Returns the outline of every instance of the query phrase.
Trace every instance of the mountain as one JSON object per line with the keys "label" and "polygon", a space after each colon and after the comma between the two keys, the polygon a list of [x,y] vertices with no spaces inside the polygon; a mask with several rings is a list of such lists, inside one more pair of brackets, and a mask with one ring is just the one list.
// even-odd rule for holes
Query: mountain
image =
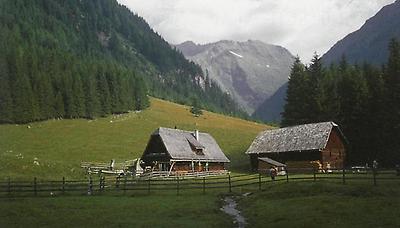
{"label": "mountain", "polygon": [[244,42],[229,41],[225,40],[219,42],[201,45],[188,41],[175,46],[184,54],[182,55],[200,65],[207,76],[218,83],[221,88],[230,93],[237,102],[251,115],[264,101],[272,96],[283,85],[288,81],[288,77],[294,58],[292,54],[286,49],[282,47],[263,43],[264,42],[251,40]]}
{"label": "mountain", "polygon": [[344,54],[348,63],[360,63],[367,62],[378,65],[385,63],[388,58],[388,49],[389,41],[393,38],[400,39],[400,0],[397,0],[395,3],[385,6],[373,17],[367,20],[365,24],[358,30],[348,35],[343,39],[336,43],[322,58],[324,63],[328,64],[333,63],[338,63]]}
{"label": "mountain", "polygon": [[263,120],[278,123],[281,121],[281,114],[284,110],[285,101],[288,83],[286,83],[280,87],[274,94],[262,103],[252,115],[255,119]]}
{"label": "mountain", "polygon": [[16,0],[1,0],[0,6],[0,123],[20,123],[57,118],[93,118],[110,114],[145,109],[148,105],[147,94],[189,105],[196,99],[204,109],[239,116],[241,113],[234,101],[213,82],[208,82],[205,87],[203,72],[199,66],[186,60],[182,54],[171,47],[161,36],[154,32],[144,19],[134,14],[115,0],[40,0],[36,1]]}

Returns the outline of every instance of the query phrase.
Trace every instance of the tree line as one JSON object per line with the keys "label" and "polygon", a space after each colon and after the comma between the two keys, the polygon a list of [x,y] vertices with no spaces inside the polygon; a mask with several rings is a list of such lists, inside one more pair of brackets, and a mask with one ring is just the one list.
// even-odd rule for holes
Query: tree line
{"label": "tree line", "polygon": [[305,65],[297,58],[292,68],[289,81],[286,100],[287,102],[284,108],[282,126],[286,126],[327,121],[334,121],[340,126],[349,142],[349,146],[346,161],[348,165],[369,163],[376,159],[386,166],[391,166],[400,163],[400,118],[400,43],[394,39],[389,44],[389,55],[387,64],[377,67],[367,63],[351,65],[347,63],[344,55],[339,64],[325,67],[316,54],[309,65]]}
{"label": "tree line", "polygon": [[39,0],[35,1],[15,0],[0,1],[0,78],[1,82],[0,89],[0,123],[22,123],[53,118],[90,118],[145,108],[149,105],[146,94],[184,104],[190,105],[193,98],[197,98],[202,108],[221,113],[246,117],[245,113],[241,111],[229,95],[223,91],[213,82],[205,83],[206,78],[199,66],[185,59],[181,53],[174,49],[158,34],[153,31],[144,19],[134,14],[115,0]]}
{"label": "tree line", "polygon": [[103,61],[85,60],[61,51],[44,49],[38,47],[14,45],[3,47],[0,56],[0,123],[24,123],[55,118],[93,118],[114,113],[122,113],[131,110],[140,110],[148,106],[149,102],[146,93],[146,87],[143,80],[130,70],[112,62]]}

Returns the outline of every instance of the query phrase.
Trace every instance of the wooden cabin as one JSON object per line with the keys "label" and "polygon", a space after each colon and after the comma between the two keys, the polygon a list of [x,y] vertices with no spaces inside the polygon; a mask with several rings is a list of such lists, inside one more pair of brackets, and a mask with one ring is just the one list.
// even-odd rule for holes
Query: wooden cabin
{"label": "wooden cabin", "polygon": [[251,166],[253,171],[264,169],[265,163],[264,158],[270,159],[269,162],[274,161],[287,165],[287,169],[304,168],[312,168],[329,169],[342,168],[345,161],[347,141],[338,125],[333,122],[323,122],[289,127],[264,131],[259,134],[250,146],[246,152],[250,157]]}
{"label": "wooden cabin", "polygon": [[153,171],[186,172],[220,171],[225,171],[225,164],[231,161],[226,157],[213,137],[209,134],[196,131],[193,132],[175,129],[164,128],[160,127],[152,134],[145,150],[141,158],[146,168]]}

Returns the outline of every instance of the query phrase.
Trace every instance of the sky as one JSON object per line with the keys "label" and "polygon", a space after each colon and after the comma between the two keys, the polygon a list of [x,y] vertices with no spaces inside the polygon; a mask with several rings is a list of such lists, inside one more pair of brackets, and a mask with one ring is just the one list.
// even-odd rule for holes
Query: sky
{"label": "sky", "polygon": [[155,31],[162,35],[169,43],[176,44],[190,40],[196,43],[202,44],[225,40],[245,41],[249,40],[260,40],[266,43],[278,45],[285,47],[294,55],[299,55],[304,62],[308,62],[316,51],[321,56],[338,41],[350,33],[360,28],[366,20],[376,14],[382,7],[396,0],[118,0],[119,4],[124,4],[134,12],[145,19]]}

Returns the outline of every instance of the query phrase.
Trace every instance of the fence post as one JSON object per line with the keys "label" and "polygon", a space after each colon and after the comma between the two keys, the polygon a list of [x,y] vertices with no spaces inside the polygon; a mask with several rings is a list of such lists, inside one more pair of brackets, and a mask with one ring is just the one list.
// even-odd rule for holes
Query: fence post
{"label": "fence post", "polygon": [[179,177],[178,175],[176,181],[177,179],[177,195],[179,195]]}
{"label": "fence post", "polygon": [[229,187],[229,191],[231,194],[232,190],[231,181],[231,177],[229,173],[228,175]]}
{"label": "fence post", "polygon": [[261,173],[259,173],[259,190],[261,190]]}
{"label": "fence post", "polygon": [[8,186],[7,190],[9,195],[11,195],[11,180],[9,176],[8,179]]}
{"label": "fence post", "polygon": [[289,182],[289,175],[287,167],[285,170],[286,174],[286,181]]}
{"label": "fence post", "polygon": [[148,194],[150,194],[150,192],[151,186],[150,188],[151,184],[151,180],[149,176],[148,181]]}
{"label": "fence post", "polygon": [[346,171],[344,166],[342,169],[342,184],[346,184],[345,175]]}
{"label": "fence post", "polygon": [[62,194],[65,194],[65,177],[63,177],[62,180]]}
{"label": "fence post", "polygon": [[34,195],[37,196],[37,179],[38,178],[34,177]]}
{"label": "fence post", "polygon": [[127,181],[127,177],[128,176],[124,175],[124,179],[123,192],[124,196],[126,193],[126,189]]}
{"label": "fence post", "polygon": [[316,169],[314,166],[313,171],[313,177],[315,183],[316,180]]}
{"label": "fence post", "polygon": [[117,189],[119,189],[120,179],[119,181],[120,177],[118,175],[116,178],[116,184],[115,185]]}
{"label": "fence post", "polygon": [[104,191],[105,187],[105,176],[102,176],[102,191]]}
{"label": "fence post", "polygon": [[374,186],[377,186],[376,175],[377,173],[377,169],[375,168],[373,168],[373,176]]}
{"label": "fence post", "polygon": [[203,194],[205,194],[205,181],[206,181],[204,176],[203,179]]}
{"label": "fence post", "polygon": [[88,195],[92,195],[92,191],[93,185],[91,174],[89,177],[89,184]]}

